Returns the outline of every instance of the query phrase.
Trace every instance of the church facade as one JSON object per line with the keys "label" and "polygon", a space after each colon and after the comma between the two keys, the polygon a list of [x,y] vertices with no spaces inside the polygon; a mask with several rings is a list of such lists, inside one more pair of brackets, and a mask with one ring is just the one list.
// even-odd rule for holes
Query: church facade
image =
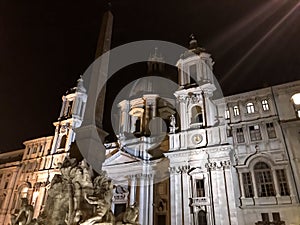
{"label": "church facade", "polygon": [[[136,81],[127,99],[123,99],[118,104],[119,113],[117,142],[106,143],[106,157],[102,166],[115,185],[112,202],[112,210],[117,218],[130,205],[137,204],[139,208],[139,223],[143,225],[214,225],[239,224],[243,225],[266,224],[300,224],[299,205],[300,183],[300,81],[293,82],[221,98],[213,73],[213,62],[211,56],[203,49],[198,47],[196,40],[192,40],[188,51],[183,53],[177,62],[178,72],[178,88],[174,90],[173,97],[165,96],[162,91],[157,92],[155,79],[141,79]],[[54,136],[44,137],[24,142],[25,149],[0,154],[0,224],[10,224],[10,215],[16,213],[20,206],[20,199],[25,196],[34,207],[34,218],[43,210],[51,180],[55,174],[59,173],[59,167],[66,156],[70,154],[70,144],[76,140],[75,129],[80,127],[84,114],[87,95],[80,78],[77,87],[70,90],[62,97],[63,103],[58,121],[54,123],[55,129]],[[163,73],[163,58],[155,54],[149,58],[150,75],[156,72]]]}

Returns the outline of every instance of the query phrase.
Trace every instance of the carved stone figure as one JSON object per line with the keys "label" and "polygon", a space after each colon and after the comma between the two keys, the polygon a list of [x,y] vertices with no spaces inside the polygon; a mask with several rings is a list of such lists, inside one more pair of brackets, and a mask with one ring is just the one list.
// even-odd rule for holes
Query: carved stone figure
{"label": "carved stone figure", "polygon": [[175,133],[178,128],[177,126],[176,128],[176,119],[174,115],[171,115],[170,120],[170,128],[169,126],[170,130],[170,133]]}
{"label": "carved stone figure", "polygon": [[12,225],[27,225],[32,224],[33,214],[33,206],[29,204],[27,198],[21,198],[21,202],[22,201],[20,210],[17,216],[12,216],[12,222],[11,220]]}
{"label": "carved stone figure", "polygon": [[134,204],[126,208],[126,211],[118,216],[118,223],[117,221],[116,225],[124,225],[122,224],[131,225],[139,225],[138,221],[139,209],[136,204],[135,202]]}
{"label": "carved stone figure", "polygon": [[138,225],[138,221],[137,221],[139,213],[139,209],[136,204],[135,202],[132,206],[126,208],[126,210],[123,217],[123,221],[125,224],[129,224]]}
{"label": "carved stone figure", "polygon": [[95,209],[95,212],[93,216],[80,224],[83,225],[88,225],[97,224],[101,222],[107,222],[114,223],[114,217],[111,211],[110,212],[112,197],[112,193],[113,187],[112,183],[107,177],[105,172],[104,172],[98,176],[94,179],[94,192],[92,196],[88,196],[85,192],[84,197],[84,198],[89,204],[94,205]]}

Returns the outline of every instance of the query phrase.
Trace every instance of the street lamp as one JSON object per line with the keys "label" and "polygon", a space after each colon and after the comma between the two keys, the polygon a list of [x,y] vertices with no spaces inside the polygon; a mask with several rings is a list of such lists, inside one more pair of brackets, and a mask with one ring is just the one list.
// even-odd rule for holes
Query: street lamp
{"label": "street lamp", "polygon": [[291,98],[294,104],[294,106],[296,113],[297,117],[300,118],[300,93],[297,93],[293,95],[292,98]]}

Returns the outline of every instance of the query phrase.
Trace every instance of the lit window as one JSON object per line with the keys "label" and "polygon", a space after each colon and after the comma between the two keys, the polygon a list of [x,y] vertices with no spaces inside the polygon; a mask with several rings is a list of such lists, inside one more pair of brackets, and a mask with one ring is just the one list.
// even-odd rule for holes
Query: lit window
{"label": "lit window", "polygon": [[266,123],[267,130],[268,136],[270,139],[275,138],[276,138],[276,134],[274,125],[271,121],[271,123]]}
{"label": "lit window", "polygon": [[242,173],[243,185],[245,196],[247,198],[249,197],[253,197],[254,195],[252,182],[251,173],[249,172],[245,172],[247,173]]}
{"label": "lit window", "polygon": [[279,186],[280,195],[283,196],[288,196],[290,194],[287,180],[285,172],[282,168],[281,170],[276,170],[276,173]]}
{"label": "lit window", "polygon": [[262,107],[264,111],[268,111],[269,109],[269,105],[267,100],[264,100],[260,103],[262,103]]}
{"label": "lit window", "polygon": [[237,142],[240,143],[244,143],[245,141],[243,130],[243,128],[237,128],[236,133]]}
{"label": "lit window", "polygon": [[246,107],[247,109],[247,113],[250,113],[248,114],[253,113],[255,112],[254,105],[253,103],[247,103]]}
{"label": "lit window", "polygon": [[239,109],[239,107],[238,106],[234,106],[233,108],[234,114],[234,116],[238,116],[240,114]]}
{"label": "lit window", "polygon": [[251,141],[255,141],[260,140],[262,139],[259,125],[253,125],[255,126],[250,126],[249,129],[250,133],[250,137]]}
{"label": "lit window", "polygon": [[225,112],[225,119],[230,119],[230,113],[228,109],[226,109]]}
{"label": "lit window", "polygon": [[267,164],[263,162],[259,162],[254,166],[254,170],[257,187],[257,192],[259,197],[262,197],[275,196],[274,185],[273,181],[272,172],[270,168]]}

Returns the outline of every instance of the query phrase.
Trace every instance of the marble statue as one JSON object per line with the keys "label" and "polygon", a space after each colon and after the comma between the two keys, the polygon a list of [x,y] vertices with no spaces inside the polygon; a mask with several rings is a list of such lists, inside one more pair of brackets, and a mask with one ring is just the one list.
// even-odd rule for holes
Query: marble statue
{"label": "marble statue", "polygon": [[113,186],[112,182],[108,177],[105,171],[103,171],[96,176],[93,176],[90,167],[83,161],[78,163],[76,159],[68,158],[68,156],[60,166],[60,170],[61,174],[56,174],[51,181],[45,206],[43,212],[39,215],[37,219],[33,219],[33,206],[29,205],[27,199],[22,199],[22,205],[18,216],[12,215],[12,225],[104,225],[127,224],[138,225],[137,221],[139,209],[135,204],[127,208],[123,215],[121,221],[117,222],[111,210],[112,199],[113,195]]}
{"label": "marble statue", "polygon": [[30,225],[34,223],[32,223],[33,215],[33,211],[34,213],[33,206],[29,204],[27,198],[21,198],[21,202],[22,201],[20,210],[17,216],[14,216],[14,215],[10,218],[12,218],[11,224],[14,225]]}
{"label": "marble statue", "polygon": [[177,126],[176,128],[176,119],[174,115],[171,115],[170,120],[170,128],[169,126],[170,130],[170,133],[175,133],[178,128]]}

